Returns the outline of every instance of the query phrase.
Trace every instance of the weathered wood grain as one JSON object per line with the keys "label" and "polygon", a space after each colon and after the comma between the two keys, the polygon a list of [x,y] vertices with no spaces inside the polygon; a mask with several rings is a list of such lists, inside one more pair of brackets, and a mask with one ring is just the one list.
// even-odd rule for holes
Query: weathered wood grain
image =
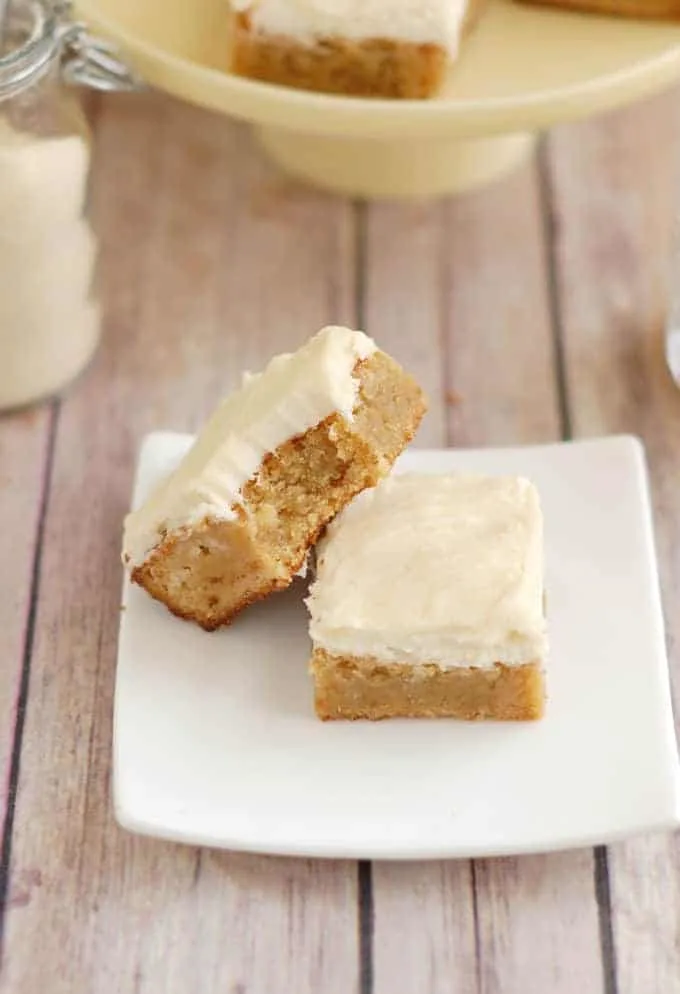
{"label": "weathered wood grain", "polygon": [[446,352],[446,387],[449,399],[448,444],[467,446],[541,443],[559,438],[561,429],[554,365],[554,350],[538,175],[535,163],[506,180],[476,194],[450,202],[447,209],[442,257],[442,333]]}
{"label": "weathered wood grain", "polygon": [[[554,135],[547,154],[550,202],[543,200],[534,167],[473,196],[430,207],[358,207],[289,185],[264,165],[240,127],[156,96],[104,101],[98,125],[94,204],[104,248],[103,290],[108,314],[106,342],[93,368],[60,408],[45,522],[18,796],[13,827],[1,994],[109,994],[162,992],[344,994],[360,987],[357,868],[351,864],[242,857],[133,838],[114,827],[109,799],[110,723],[120,570],[118,556],[120,520],[128,500],[135,448],[142,433],[159,426],[195,427],[242,371],[274,352],[295,347],[326,320],[354,322],[357,300],[363,324],[420,377],[432,401],[418,444],[498,444],[549,440],[562,432],[546,258],[556,263],[556,309],[567,392],[566,422],[578,436],[625,430],[641,434],[649,452],[670,648],[677,691],[680,518],[676,508],[680,460],[680,396],[664,368],[661,333],[665,303],[665,262],[680,177],[671,157],[680,127],[677,93],[590,125],[566,128]],[[680,862],[676,840],[648,838],[612,848],[599,918],[591,851],[511,860],[374,866],[365,910],[368,960],[362,981],[377,993],[562,994],[680,994]],[[3,558],[13,565],[0,585],[3,668],[0,678],[0,764],[7,775],[50,433],[49,412],[45,410],[0,422],[0,505]],[[554,245],[545,245],[545,209],[550,208]]]}
{"label": "weathered wood grain", "polygon": [[155,96],[104,101],[97,127],[94,208],[105,251],[102,286],[108,314],[105,344],[92,370],[63,404],[57,432],[53,480],[46,521],[42,576],[12,849],[11,886],[15,899],[6,916],[6,954],[0,990],[12,994],[130,994],[294,991],[298,994],[354,991],[358,981],[356,866],[350,864],[240,857],[134,838],[116,829],[111,812],[109,775],[114,659],[121,577],[119,550],[121,519],[128,502],[136,446],[143,432],[160,426],[194,427],[247,366],[257,366],[272,353],[296,346],[327,320],[352,320],[354,221],[349,205],[281,183],[252,150],[247,133],[229,122]]}
{"label": "weathered wood grain", "polygon": [[441,273],[437,265],[444,231],[442,209],[439,205],[397,206],[373,204],[362,209],[360,265],[360,320],[369,332],[416,377],[428,396],[429,409],[413,444],[438,448],[445,437],[446,415],[444,353],[441,325],[442,289]]}
{"label": "weathered wood grain", "polygon": [[480,991],[484,994],[542,994],[546,991],[577,994],[581,991],[597,992],[606,990],[602,960],[592,851],[582,851],[512,859],[480,861],[475,869],[478,898]]}
{"label": "weathered wood grain", "polygon": [[0,823],[4,823],[9,792],[13,745],[18,706],[20,702],[23,661],[29,629],[31,599],[37,567],[36,559],[37,539],[43,494],[47,483],[48,457],[52,411],[51,406],[42,406],[26,412],[0,417],[0,519],[2,526],[0,537],[0,561],[5,565],[0,574],[0,631],[1,635],[0,700]]}
{"label": "weathered wood grain", "polygon": [[[409,360],[431,394],[432,413],[422,432],[429,444],[482,445],[541,442],[559,437],[560,425],[541,206],[536,168],[531,166],[494,188],[434,208],[369,207],[366,265],[366,313],[388,347]],[[426,991],[430,994],[477,991],[487,994],[572,994],[575,990],[602,991],[602,972],[591,852],[510,860],[400,865],[376,864],[373,869],[373,933],[375,994],[391,994],[395,991]]]}
{"label": "weathered wood grain", "polygon": [[[680,235],[679,96],[677,91],[591,125],[560,130],[550,143],[550,160],[557,236],[556,253],[569,411],[575,436],[630,432],[642,437],[649,460],[671,665],[677,707],[680,667],[680,519],[678,497],[680,474],[680,392],[673,384],[664,365],[662,330],[666,307],[667,260],[671,234]],[[618,994],[676,994],[680,989],[680,857],[677,838],[646,838],[612,848],[609,857],[613,933]]]}

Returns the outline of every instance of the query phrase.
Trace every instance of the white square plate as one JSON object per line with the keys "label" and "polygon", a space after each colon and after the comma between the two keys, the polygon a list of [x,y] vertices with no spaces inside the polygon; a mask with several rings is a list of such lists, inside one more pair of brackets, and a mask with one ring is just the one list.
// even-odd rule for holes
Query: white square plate
{"label": "white square plate", "polygon": [[[399,462],[400,469],[428,473],[462,469],[527,475],[541,491],[546,522],[548,615],[552,650],[548,665],[549,702],[546,719],[536,724],[463,723],[447,720],[323,723],[314,717],[307,665],[309,650],[303,583],[244,612],[232,627],[210,634],[172,617],[163,607],[126,582],[121,623],[115,706],[114,789],[117,819],[128,830],[211,846],[284,854],[369,858],[459,857],[528,852],[602,843],[647,830],[670,829],[679,823],[678,768],[644,458],[639,442],[628,438],[503,450],[465,451],[411,451]],[[135,501],[141,500],[155,480],[176,463],[192,440],[188,436],[158,432],[147,439],[141,453]]]}

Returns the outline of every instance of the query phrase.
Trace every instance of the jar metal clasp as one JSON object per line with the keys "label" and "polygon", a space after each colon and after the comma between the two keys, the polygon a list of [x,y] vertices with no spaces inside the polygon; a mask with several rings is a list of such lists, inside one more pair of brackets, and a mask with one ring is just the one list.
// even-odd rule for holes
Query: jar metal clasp
{"label": "jar metal clasp", "polygon": [[53,6],[59,22],[59,36],[62,48],[61,69],[63,79],[67,84],[77,85],[104,92],[128,92],[144,89],[144,82],[121,57],[114,46],[91,34],[86,25],[73,17],[72,3],[68,0],[60,0]]}

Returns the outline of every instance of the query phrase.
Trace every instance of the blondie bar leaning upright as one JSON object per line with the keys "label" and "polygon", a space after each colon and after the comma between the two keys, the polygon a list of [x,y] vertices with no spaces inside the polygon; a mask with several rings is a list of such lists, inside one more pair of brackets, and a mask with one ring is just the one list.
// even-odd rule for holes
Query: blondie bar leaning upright
{"label": "blondie bar leaning upright", "polygon": [[449,64],[457,57],[462,34],[472,26],[486,0],[231,0],[232,20],[232,69],[237,74],[264,81],[305,89],[349,95],[397,98],[422,98],[430,96],[440,87]]}
{"label": "blondie bar leaning upright", "polygon": [[261,374],[245,377],[242,386],[217,409],[178,468],[125,520],[124,558],[134,580],[175,613],[210,630],[229,622],[239,610],[274,590],[288,587],[324,526],[358,492],[377,483],[415,433],[426,407],[418,384],[363,333],[339,327],[327,327],[294,354],[275,357]]}
{"label": "blondie bar leaning upright", "polygon": [[525,479],[460,475],[395,475],[357,497],[330,526],[317,551],[317,576],[308,599],[316,711],[321,719],[341,719],[445,716],[466,719],[535,719],[542,715],[544,698],[543,667],[546,645],[543,603],[542,518],[537,491]]}

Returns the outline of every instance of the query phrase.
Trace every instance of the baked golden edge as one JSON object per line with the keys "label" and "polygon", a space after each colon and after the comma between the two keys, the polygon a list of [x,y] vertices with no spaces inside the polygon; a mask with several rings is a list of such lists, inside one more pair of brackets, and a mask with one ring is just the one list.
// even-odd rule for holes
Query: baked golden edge
{"label": "baked golden edge", "polygon": [[602,15],[644,19],[675,19],[680,18],[680,0],[524,0],[532,4],[536,5]]}
{"label": "baked golden edge", "polygon": [[[260,475],[278,464],[289,465],[293,456],[298,454],[320,437],[346,446],[354,444],[356,457],[364,460],[361,480],[346,488],[330,514],[307,533],[305,546],[300,555],[289,564],[285,576],[276,577],[243,595],[228,612],[214,614],[209,611],[189,610],[175,603],[163,592],[154,576],[156,566],[172,556],[179,543],[189,539],[199,542],[206,529],[217,528],[229,529],[237,542],[252,537],[235,533],[236,529],[243,528],[247,520],[246,511],[242,507],[231,508],[237,515],[237,522],[208,519],[167,534],[150,553],[146,560],[131,570],[131,580],[145,589],[150,596],[164,604],[173,614],[185,620],[195,622],[208,632],[228,624],[244,609],[274,592],[288,587],[303,563],[306,555],[330,520],[362,490],[375,485],[387,474],[397,457],[412,440],[427,409],[426,399],[415,380],[384,352],[377,350],[373,355],[356,363],[353,374],[360,382],[360,399],[355,410],[355,421],[349,425],[340,414],[334,413],[319,424],[291,439],[266,456],[259,470],[244,487],[244,505],[257,499],[265,503],[257,492]],[[361,423],[364,411],[369,415],[368,425],[370,429],[370,411],[381,411],[374,388],[386,385],[398,386],[404,397],[410,396],[408,423],[401,425],[398,438],[392,438],[386,450],[376,447],[371,449],[367,436],[353,435],[352,425]],[[253,555],[259,550],[250,544],[249,551]],[[390,421],[390,432],[396,426]]]}
{"label": "baked golden edge", "polygon": [[525,721],[539,719],[544,715],[545,693],[543,667],[540,661],[510,666],[497,662],[493,668],[460,667],[444,669],[433,663],[387,663],[369,656],[336,655],[316,646],[310,662],[315,688],[315,711],[321,720],[380,720],[397,717],[424,718],[444,717],[471,720]]}
{"label": "baked golden edge", "polygon": [[[424,99],[430,97],[441,87],[450,63],[449,55],[444,48],[435,44],[418,44],[383,38],[356,40],[341,37],[327,38],[315,45],[300,44],[291,38],[252,31],[248,13],[231,13],[231,69],[236,75],[298,89],[355,96],[401,99]],[[470,0],[463,29],[465,35],[475,26],[488,0]]]}

